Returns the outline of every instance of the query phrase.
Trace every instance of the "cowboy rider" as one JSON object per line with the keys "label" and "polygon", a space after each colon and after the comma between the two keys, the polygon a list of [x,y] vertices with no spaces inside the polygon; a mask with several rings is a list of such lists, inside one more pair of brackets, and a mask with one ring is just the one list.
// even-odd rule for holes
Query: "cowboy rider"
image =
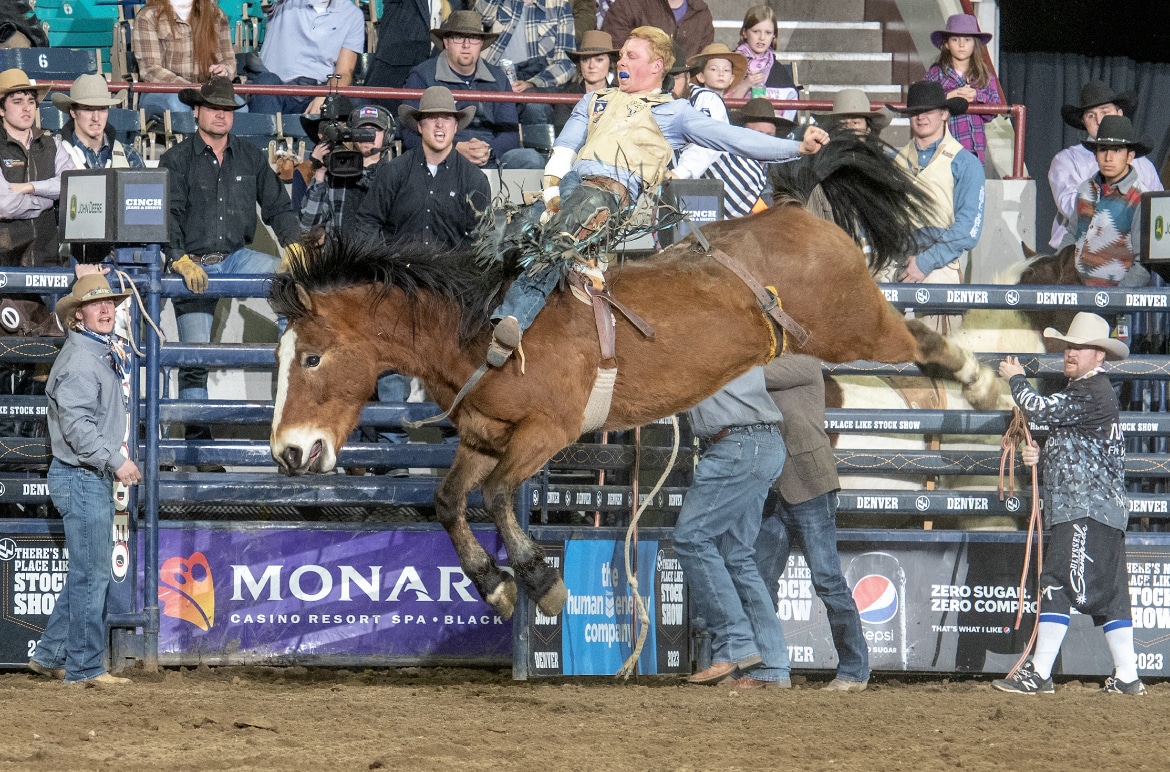
{"label": "cowboy rider", "polygon": [[[766,162],[790,161],[801,155],[816,153],[828,140],[828,134],[815,126],[807,129],[801,142],[771,137],[751,130],[716,121],[698,112],[686,100],[675,100],[661,89],[663,78],[674,62],[673,46],[670,37],[655,27],[640,27],[632,31],[621,50],[618,66],[619,86],[585,95],[578,103],[556,142],[543,174],[544,202],[548,213],[560,215],[553,229],[566,252],[603,230],[616,226],[616,215],[636,201],[645,188],[653,188],[670,175],[666,170],[674,151],[689,142]],[[562,273],[555,264],[526,272],[512,283],[501,305],[491,314],[496,326],[488,356],[488,365],[501,367],[520,344],[523,332],[534,320]],[[575,265],[573,269],[587,276],[597,290],[603,288],[604,255]]]}

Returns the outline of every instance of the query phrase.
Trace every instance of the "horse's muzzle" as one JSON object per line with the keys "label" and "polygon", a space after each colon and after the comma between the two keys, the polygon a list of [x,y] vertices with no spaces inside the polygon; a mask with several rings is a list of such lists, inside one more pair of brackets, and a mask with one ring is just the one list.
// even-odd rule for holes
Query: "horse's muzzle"
{"label": "horse's muzzle", "polygon": [[325,447],[323,440],[317,439],[311,445],[307,454],[301,445],[293,443],[288,444],[278,453],[274,453],[274,457],[283,473],[292,476],[322,471],[322,464]]}

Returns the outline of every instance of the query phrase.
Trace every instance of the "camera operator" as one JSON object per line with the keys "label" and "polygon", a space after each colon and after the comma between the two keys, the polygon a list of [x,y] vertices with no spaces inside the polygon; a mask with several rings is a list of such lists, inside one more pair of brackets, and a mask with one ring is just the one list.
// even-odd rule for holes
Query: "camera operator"
{"label": "camera operator", "polygon": [[[351,111],[344,125],[338,120],[325,120],[331,111],[327,104],[320,119],[301,118],[307,133],[317,144],[311,155],[314,174],[303,200],[300,213],[300,226],[306,234],[315,230],[330,231],[353,225],[358,210],[382,162],[390,158],[394,124],[391,115],[385,108],[374,105],[360,107]],[[354,150],[346,150],[342,144],[348,139]]]}

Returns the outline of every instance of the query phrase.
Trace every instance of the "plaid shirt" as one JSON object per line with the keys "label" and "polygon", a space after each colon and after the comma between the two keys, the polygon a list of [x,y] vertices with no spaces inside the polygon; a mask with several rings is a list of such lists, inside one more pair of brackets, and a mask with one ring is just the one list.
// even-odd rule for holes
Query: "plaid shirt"
{"label": "plaid shirt", "polygon": [[[133,23],[132,48],[142,80],[146,82],[195,83],[206,80],[207,74],[197,72],[193,48],[192,29],[188,23],[173,17],[170,25],[161,20],[156,9],[148,7],[138,11]],[[216,63],[223,64],[227,69],[227,78],[232,79],[236,74],[236,61],[230,38],[227,18],[221,12],[217,40]]]}
{"label": "plaid shirt", "polygon": [[[525,32],[529,59],[544,59],[547,63],[537,75],[526,79],[537,88],[553,88],[567,82],[576,70],[565,52],[576,48],[574,21],[569,0],[533,0],[529,4]],[[489,28],[500,33],[496,41],[483,52],[482,56],[489,64],[498,65],[515,30],[514,20],[520,19],[525,0],[481,0],[475,5]]]}
{"label": "plaid shirt", "polygon": [[[984,161],[986,143],[984,124],[996,117],[992,115],[963,114],[949,118],[949,131],[964,147],[976,154],[980,161]],[[963,76],[950,67],[944,72],[938,64],[933,64],[927,73],[926,78],[941,84],[946,94],[957,88],[969,85]],[[1000,104],[997,82],[993,74],[985,88],[976,88],[976,98],[972,104]]]}
{"label": "plaid shirt", "polygon": [[299,218],[302,231],[308,232],[318,227],[332,231],[351,225],[375,175],[382,166],[381,162],[364,167],[361,176],[354,178],[338,178],[327,174],[324,181],[314,179],[307,189],[302,203]]}

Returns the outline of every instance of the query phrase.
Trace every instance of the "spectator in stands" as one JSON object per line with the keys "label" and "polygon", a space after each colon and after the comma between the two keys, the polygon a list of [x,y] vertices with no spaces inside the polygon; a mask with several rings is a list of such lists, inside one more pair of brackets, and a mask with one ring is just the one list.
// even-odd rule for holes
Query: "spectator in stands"
{"label": "spectator in stands", "polygon": [[572,0],[571,4],[577,43],[582,43],[586,32],[597,29],[598,21],[599,4],[598,0]]}
{"label": "spectator in stands", "polygon": [[[233,79],[236,74],[235,56],[230,37],[228,18],[214,0],[147,0],[145,8],[138,11],[133,21],[132,48],[141,80],[148,83],[200,84],[215,76]],[[180,102],[176,93],[141,95],[140,104],[150,118],[158,119],[167,111],[190,111],[189,107]]]}
{"label": "spectator in stands", "polygon": [[[926,74],[927,79],[942,84],[948,98],[960,97],[969,104],[1000,104],[999,85],[986,60],[986,45],[993,35],[980,31],[976,17],[968,14],[954,14],[948,18],[944,29],[933,31],[930,37],[932,44],[940,49],[939,57]],[[983,125],[993,119],[994,115],[978,115],[965,113],[950,117],[949,131],[964,147],[975,154],[981,162],[985,160],[986,138]]]}
{"label": "spectator in stands", "polygon": [[[342,87],[351,86],[358,56],[365,50],[365,21],[361,10],[349,0],[284,0],[275,5],[268,19],[264,43],[259,55],[266,70],[253,79],[253,85],[290,85],[317,86],[326,84],[328,78],[335,76],[335,85]],[[324,97],[258,95],[251,98],[251,110],[258,113],[319,113]]]}
{"label": "spectator in stands", "polygon": [[[577,50],[567,51],[568,56],[574,61],[577,71],[575,77],[558,89],[558,93],[587,94],[611,87],[614,77],[613,72],[618,51],[614,48],[610,34],[597,30],[586,31]],[[553,107],[552,123],[555,132],[559,133],[571,114],[574,105],[568,104],[558,104]]]}
{"label": "spectator in stands", "polygon": [[[767,5],[757,5],[750,8],[745,15],[740,32],[740,43],[736,50],[747,58],[747,74],[743,80],[729,89],[726,95],[733,98],[742,98],[750,96],[763,96],[771,100],[796,100],[799,94],[794,81],[791,66],[777,62],[775,56],[777,48],[778,28],[773,9]],[[796,111],[791,109],[780,114],[787,119],[794,120]]]}
{"label": "spectator in stands", "polygon": [[[264,223],[272,227],[285,251],[286,260],[299,249],[300,229],[287,194],[265,156],[254,145],[231,136],[234,111],[240,107],[231,82],[215,76],[199,89],[183,89],[178,98],[194,109],[197,132],[162,155],[159,166],[169,171],[170,240],[166,251],[169,270],[181,275],[189,291],[200,296],[207,288],[209,274],[272,274],[282,262],[278,258],[248,248],[257,230],[256,207],[258,203]],[[175,298],[174,305],[181,342],[209,343],[217,298]],[[207,400],[206,368],[179,368],[179,399]],[[187,440],[211,439],[209,426],[186,426]],[[203,465],[199,471],[223,471],[223,467]]]}
{"label": "spectator in stands", "polygon": [[76,169],[124,168],[145,168],[145,163],[140,154],[131,146],[127,146],[117,139],[114,129],[108,122],[110,108],[121,104],[125,97],[125,91],[120,92],[117,97],[111,97],[102,75],[80,75],[73,83],[68,94],[54,93],[51,98],[56,107],[70,116],[60,132],[59,139],[72,158]]}
{"label": "spectator in stands", "polygon": [[817,123],[827,130],[844,129],[863,134],[867,133],[879,136],[890,121],[890,113],[881,109],[873,110],[868,97],[862,89],[846,88],[838,91],[834,97],[832,110],[826,113],[814,112]]}
{"label": "spectator in stands", "polygon": [[1075,243],[1075,265],[1083,283],[1089,286],[1145,286],[1150,278],[1148,271],[1137,262],[1141,245],[1140,202],[1144,188],[1133,165],[1135,157],[1143,157],[1151,151],[1151,145],[1143,139],[1137,139],[1131,121],[1122,115],[1108,115],[1101,119],[1095,138],[1086,140],[1083,145],[1095,154],[1099,171],[1080,185],[1066,243]]}
{"label": "spectator in stands", "polygon": [[669,90],[675,99],[689,99],[693,89],[697,85],[692,81],[696,70],[687,63],[685,53],[677,41],[673,41],[674,64],[667,70],[663,85],[663,91]]}
{"label": "spectator in stands", "polygon": [[10,0],[0,5],[0,49],[8,49],[38,47],[48,47],[49,43],[45,28],[26,0]]}
{"label": "spectator in stands", "polygon": [[[497,39],[497,33],[485,32],[482,17],[476,11],[455,11],[436,29],[431,31],[432,37],[443,50],[439,55],[416,66],[408,76],[405,88],[424,89],[439,85],[454,91],[512,92],[512,87],[502,69],[483,60],[481,54],[484,47]],[[545,162],[537,151],[519,147],[519,127],[515,104],[510,102],[460,103],[460,109],[471,103],[475,108],[470,122],[460,126],[455,141],[455,150],[478,167],[490,164],[512,169],[540,169]],[[403,145],[409,149],[417,148],[422,140],[416,132],[404,132]]]}
{"label": "spectator in stands", "polygon": [[[476,107],[470,106],[458,109],[449,90],[440,85],[426,89],[418,108],[402,105],[398,112],[405,133],[417,133],[421,143],[399,157],[381,165],[355,220],[355,229],[360,235],[378,237],[387,241],[416,238],[439,249],[449,249],[470,243],[481,213],[488,207],[491,196],[486,176],[478,167],[453,150],[457,131],[471,123]],[[380,402],[405,402],[410,393],[410,378],[397,373],[381,375],[376,385]],[[379,436],[392,443],[407,442],[406,432],[383,430]]]}
{"label": "spectator in stands", "polygon": [[792,544],[797,544],[807,564],[816,594],[825,604],[830,630],[838,657],[837,675],[823,690],[848,692],[865,690],[869,679],[868,646],[864,637],[858,609],[841,570],[836,531],[837,492],[840,487],[833,450],[825,430],[825,389],[820,360],[805,355],[784,355],[765,366],[765,380],[769,395],[785,418],[780,427],[788,455],[779,479],[774,486],[755,546],[755,560],[774,604],[779,581],[787,566]]}
{"label": "spectator in stands", "polygon": [[778,425],[785,419],[766,392],[763,368],[757,367],[732,381],[688,412],[692,427],[705,446],[682,504],[673,535],[673,545],[685,575],[696,625],[707,630],[713,638],[712,665],[687,679],[692,684],[726,684],[736,688],[790,688],[790,664],[784,636],[770,593],[753,559],[753,548],[760,531],[763,507],[770,486],[780,474],[787,454]]}
{"label": "spectator in stands", "polygon": [[[1075,213],[1077,193],[1081,185],[1099,171],[1095,154],[1078,142],[1053,157],[1048,176],[1051,191],[1057,210],[1050,234],[1049,246],[1058,250],[1066,240],[1070,223]],[[1066,125],[1087,131],[1089,141],[1096,137],[1099,124],[1104,117],[1110,115],[1132,116],[1137,107],[1136,95],[1131,91],[1117,93],[1101,81],[1090,81],[1081,88],[1078,104],[1065,104],[1060,111]],[[1163,186],[1156,169],[1147,157],[1137,157],[1132,164],[1145,191],[1162,191]]]}
{"label": "spectator in stands", "polygon": [[[729,123],[729,115],[721,94],[730,86],[741,80],[746,70],[746,58],[740,54],[731,52],[725,45],[715,43],[705,47],[701,53],[686,60],[686,71],[692,74],[686,97],[695,109],[706,116],[725,123]],[[721,155],[719,150],[704,147],[697,143],[689,143],[680,152],[673,168],[665,174],[668,179],[697,179],[707,176],[710,168]]]}
{"label": "spectator in stands", "polygon": [[1064,375],[1070,379],[1066,389],[1045,397],[1031,387],[1016,357],[1007,357],[999,366],[999,375],[1010,380],[1011,395],[1030,422],[1052,428],[1042,449],[1034,442],[1022,453],[1025,465],[1039,465],[1044,486],[1044,520],[1047,532],[1038,598],[1042,598],[1034,655],[1012,674],[991,683],[996,690],[1021,694],[1053,694],[1051,672],[1069,627],[1071,610],[1090,617],[1102,629],[1115,666],[1102,691],[1107,694],[1145,695],[1146,691],[1138,675],[1124,534],[1129,516],[1125,479],[1125,441],[1119,418],[1119,400],[1103,369],[1105,359],[1127,359],[1130,350],[1124,343],[1110,337],[1110,323],[1093,313],[1077,313],[1066,334],[1048,327],[1043,336],[1064,350]]}
{"label": "spectator in stands", "polygon": [[[767,186],[768,164],[731,153],[722,153],[708,171],[706,176],[724,181],[724,209],[727,218],[745,216],[764,206],[761,200]],[[795,127],[794,122],[778,116],[770,101],[765,98],[750,99],[740,110],[731,111],[731,123],[771,136],[787,137]]]}
{"label": "spectator in stands", "polygon": [[687,58],[697,55],[706,46],[714,42],[714,23],[712,13],[704,0],[614,0],[601,24],[601,29],[610,33],[615,44],[621,47],[633,29],[644,26],[658,27],[678,42]]}
{"label": "spectator in stands", "polygon": [[[402,88],[410,72],[414,67],[432,56],[435,51],[429,33],[431,29],[438,28],[443,19],[445,0],[401,0],[384,3],[381,17],[378,25],[377,46],[363,85],[373,87]],[[461,0],[455,0],[445,12],[464,9]],[[393,103],[392,109],[396,109],[398,105]]]}
{"label": "spectator in stands", "polygon": [[60,266],[56,204],[60,194],[60,176],[63,171],[75,168],[72,159],[60,141],[35,127],[38,105],[49,90],[49,86],[33,86],[24,72],[18,69],[0,71],[0,121],[3,131],[0,153],[4,182],[0,187],[0,266]]}
{"label": "spectator in stands", "polygon": [[[568,82],[573,73],[573,67],[567,54],[576,44],[572,11],[569,0],[479,0],[475,8],[482,14],[485,26],[500,36],[483,50],[482,56],[487,62],[504,68],[514,92],[549,92]],[[552,106],[547,104],[527,103],[519,106],[519,121],[524,124],[547,124],[551,122]],[[513,71],[504,66],[509,61]]]}
{"label": "spectator in stands", "polygon": [[313,178],[306,192],[300,211],[300,223],[303,231],[309,233],[315,230],[334,232],[352,226],[375,176],[384,162],[390,158],[391,142],[394,132],[393,119],[385,108],[375,105],[368,105],[351,110],[346,125],[354,129],[361,128],[372,129],[375,133],[372,141],[355,143],[354,147],[362,156],[362,171],[360,175],[339,177],[329,173],[326,164],[331,151],[328,143],[319,141],[316,124],[310,124],[310,139],[317,143],[311,155],[315,169]]}
{"label": "spectator in stands", "polygon": [[[965,256],[978,242],[983,224],[985,196],[985,178],[983,168],[974,154],[964,148],[947,130],[947,117],[963,113],[967,103],[959,97],[947,98],[940,83],[925,80],[910,85],[905,109],[888,106],[910,118],[911,141],[897,153],[896,161],[914,175],[919,186],[932,195],[935,205],[928,222],[918,233],[919,254],[908,257],[898,276],[898,281],[955,284],[963,282],[967,271]],[[934,325],[944,329],[949,323],[949,316],[935,318]]]}
{"label": "spectator in stands", "polygon": [[122,451],[129,418],[123,393],[121,355],[114,347],[115,307],[130,293],[114,293],[103,275],[83,275],[57,305],[58,321],[68,329],[66,340],[51,369],[47,383],[49,436],[52,456],[47,477],[50,498],[62,516],[69,559],[67,578],[28,666],[34,672],[75,683],[103,686],[129,683],[129,679],[109,675],[103,663],[109,642],[105,616],[114,520],[114,500],[111,492],[115,482],[133,486],[143,479],[138,466]]}

